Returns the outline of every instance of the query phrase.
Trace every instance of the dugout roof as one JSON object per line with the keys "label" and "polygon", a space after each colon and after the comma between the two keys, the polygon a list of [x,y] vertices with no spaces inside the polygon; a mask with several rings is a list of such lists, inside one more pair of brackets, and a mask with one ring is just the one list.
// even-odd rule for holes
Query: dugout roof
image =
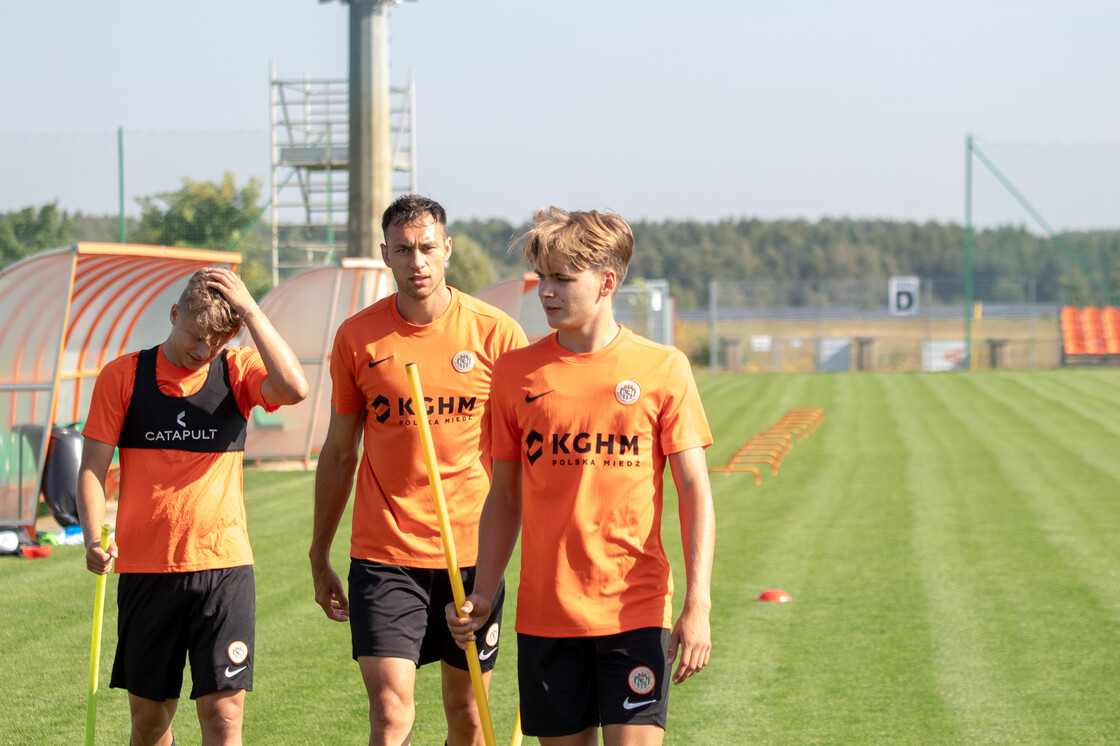
{"label": "dugout roof", "polygon": [[169,313],[191,273],[207,265],[238,266],[241,254],[176,248],[117,244],[80,243],[38,253],[0,271],[0,525],[34,526],[51,426],[81,422],[87,413],[94,380],[105,363],[126,352],[150,347],[165,340],[170,327]]}
{"label": "dugout roof", "polygon": [[527,272],[521,276],[503,279],[492,284],[477,294],[478,298],[504,311],[520,324],[530,342],[538,340],[549,334],[551,330],[541,304],[536,296],[538,279],[535,273]]}
{"label": "dugout roof", "polygon": [[[329,360],[335,333],[342,320],[394,291],[394,281],[390,270],[378,259],[344,258],[338,264],[307,269],[283,282],[260,300],[259,305],[299,359],[310,387],[309,397],[297,405],[284,407],[271,415],[256,407],[249,423],[245,451],[245,459],[298,459],[309,465],[311,454],[319,451],[325,439],[331,411],[331,386]],[[242,343],[253,347],[252,339],[245,334]]]}

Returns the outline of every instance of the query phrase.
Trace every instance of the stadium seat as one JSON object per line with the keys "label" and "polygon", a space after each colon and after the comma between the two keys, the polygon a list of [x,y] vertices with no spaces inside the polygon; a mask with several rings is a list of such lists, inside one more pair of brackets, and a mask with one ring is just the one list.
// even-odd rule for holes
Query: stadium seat
{"label": "stadium seat", "polygon": [[1060,313],[1060,330],[1064,354],[1069,355],[1081,355],[1085,352],[1081,329],[1081,316],[1079,310],[1072,306],[1064,306]]}
{"label": "stadium seat", "polygon": [[1080,311],[1081,333],[1084,347],[1086,354],[1104,354],[1105,350],[1101,312],[1100,308],[1093,306],[1085,306]]}
{"label": "stadium seat", "polygon": [[1120,309],[1114,306],[1106,306],[1102,311],[1101,315],[1102,325],[1102,335],[1106,353],[1110,355],[1120,354]]}

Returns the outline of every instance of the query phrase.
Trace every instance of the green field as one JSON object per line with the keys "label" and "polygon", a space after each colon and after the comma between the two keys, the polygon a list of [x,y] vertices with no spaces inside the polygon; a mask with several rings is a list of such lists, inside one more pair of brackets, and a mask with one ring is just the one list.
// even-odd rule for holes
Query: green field
{"label": "green field", "polygon": [[[713,621],[714,650],[709,668],[672,692],[667,744],[843,744],[1117,743],[1120,706],[1120,370],[907,374],[700,375],[699,382],[716,439],[708,454],[709,466],[720,467],[741,443],[795,407],[823,407],[822,426],[786,454],[777,477],[764,470],[760,487],[749,474],[712,475],[718,522]],[[328,622],[313,600],[306,553],[310,533],[312,473],[248,472],[247,502],[257,560],[258,626],[256,690],[248,697],[245,732],[248,744],[362,744],[367,736],[366,700],[343,625]],[[77,744],[83,737],[94,578],[84,570],[81,548],[60,547],[47,559],[0,558],[0,744]],[[106,604],[97,743],[125,743],[128,726],[126,694],[105,688],[115,640],[115,601]],[[512,624],[494,680],[491,702],[499,743],[508,743],[516,705]],[[425,667],[420,676],[415,744],[440,744],[444,738],[436,669]],[[192,703],[183,699],[175,733],[181,746],[200,743]],[[663,527],[680,580],[679,532],[672,506]],[[789,591],[792,603],[760,603],[756,596],[770,587]],[[345,567],[346,540],[336,544],[336,568]]]}

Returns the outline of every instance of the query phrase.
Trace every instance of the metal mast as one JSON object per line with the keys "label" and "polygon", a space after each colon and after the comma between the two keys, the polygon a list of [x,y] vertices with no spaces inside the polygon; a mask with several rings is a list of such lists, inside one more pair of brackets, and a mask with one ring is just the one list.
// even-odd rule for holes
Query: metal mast
{"label": "metal mast", "polygon": [[380,217],[396,193],[416,192],[415,87],[410,73],[408,88],[389,87],[387,9],[400,0],[341,0],[350,5],[350,78],[281,80],[271,71],[272,224],[273,285],[302,268],[334,262],[342,255],[380,259]]}
{"label": "metal mast", "polygon": [[395,4],[394,0],[349,0],[350,9],[349,30],[349,77],[350,119],[348,256],[372,258],[379,255],[379,246],[383,241],[379,218],[392,200],[392,174],[390,128],[388,28],[388,5]]}

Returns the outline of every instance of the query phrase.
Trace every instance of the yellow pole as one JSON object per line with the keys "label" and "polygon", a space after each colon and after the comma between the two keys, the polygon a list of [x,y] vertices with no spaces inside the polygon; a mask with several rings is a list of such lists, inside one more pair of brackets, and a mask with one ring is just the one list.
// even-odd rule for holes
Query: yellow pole
{"label": "yellow pole", "polygon": [[[429,486],[435,505],[444,553],[456,608],[461,608],[465,601],[465,593],[459,571],[454,544],[430,429],[425,410],[425,405],[416,364],[410,362],[405,366],[416,413],[429,481]],[[487,746],[495,746],[495,738],[475,643],[471,641],[467,645],[466,657]]]}
{"label": "yellow pole", "polygon": [[[982,320],[983,306],[983,301],[976,301],[974,304],[974,311],[973,315],[974,321],[974,326],[971,333],[974,337],[980,326]],[[970,354],[970,363],[969,367],[971,371],[977,370],[977,363],[975,354]],[[972,340],[968,339],[968,349],[972,350]]]}
{"label": "yellow pole", "polygon": [[[96,709],[96,696],[98,685],[99,659],[101,634],[105,592],[107,574],[97,575],[92,628],[89,679],[87,702],[87,712],[85,746],[93,746],[94,740]],[[102,526],[100,545],[103,550],[108,550],[111,528],[107,523]]]}
{"label": "yellow pole", "polygon": [[521,726],[521,721],[520,710],[518,707],[513,734],[511,740],[511,746],[521,746],[523,738]]}

